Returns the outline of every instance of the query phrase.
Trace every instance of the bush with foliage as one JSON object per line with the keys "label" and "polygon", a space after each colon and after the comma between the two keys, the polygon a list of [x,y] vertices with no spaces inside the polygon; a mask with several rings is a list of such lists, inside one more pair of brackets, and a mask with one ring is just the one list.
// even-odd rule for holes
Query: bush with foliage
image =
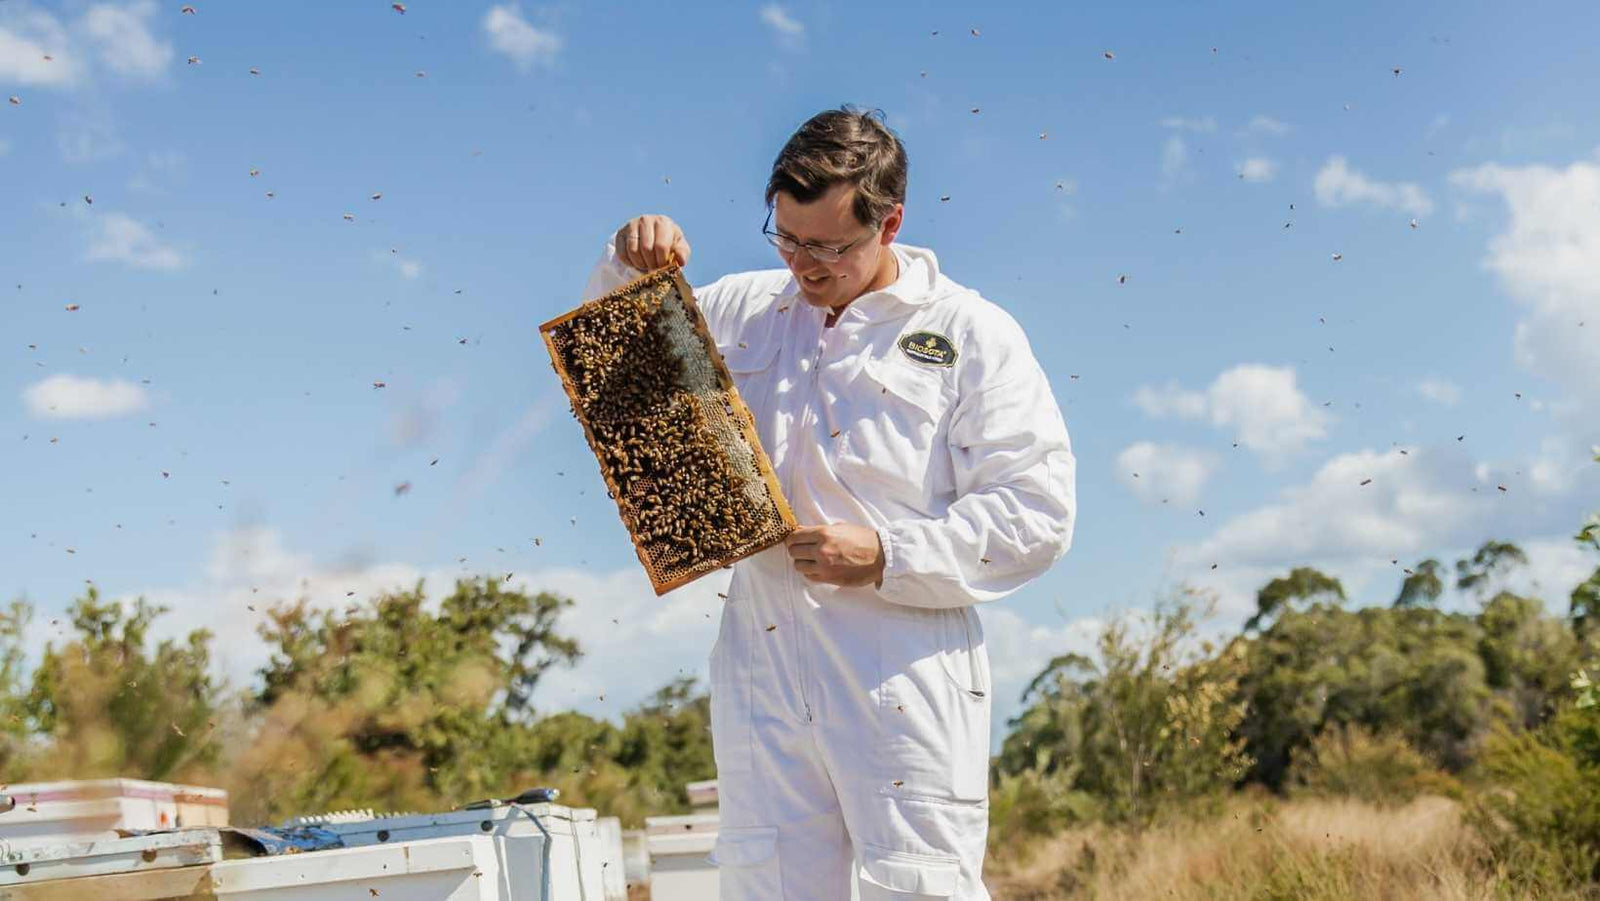
{"label": "bush with foliage", "polygon": [[1029,686],[1022,700],[1033,701],[1013,723],[997,764],[1002,780],[1029,772],[1059,779],[1063,791],[1092,795],[1109,818],[1146,820],[1162,807],[1218,794],[1242,776],[1250,762],[1235,732],[1245,710],[1235,696],[1246,658],[1241,645],[1231,644],[1220,651],[1197,635],[1197,608],[1190,597],[1181,597],[1159,606],[1145,622],[1122,617],[1107,624],[1099,637],[1096,660],[1075,653],[1056,658]]}
{"label": "bush with foliage", "polygon": [[1295,752],[1288,774],[1288,784],[1292,793],[1326,797],[1351,797],[1382,807],[1408,804],[1419,796],[1428,794],[1459,798],[1463,792],[1460,785],[1400,736],[1393,733],[1375,734],[1359,726],[1342,726],[1325,730],[1306,747]]}

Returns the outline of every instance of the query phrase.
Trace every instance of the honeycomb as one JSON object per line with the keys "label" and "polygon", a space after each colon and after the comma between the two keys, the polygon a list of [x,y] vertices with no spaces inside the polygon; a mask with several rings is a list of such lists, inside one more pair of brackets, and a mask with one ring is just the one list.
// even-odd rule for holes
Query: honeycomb
{"label": "honeycomb", "polygon": [[656,270],[539,327],[550,356],[655,591],[659,595],[783,540],[797,525],[756,432],[750,412],[738,394],[678,266]]}

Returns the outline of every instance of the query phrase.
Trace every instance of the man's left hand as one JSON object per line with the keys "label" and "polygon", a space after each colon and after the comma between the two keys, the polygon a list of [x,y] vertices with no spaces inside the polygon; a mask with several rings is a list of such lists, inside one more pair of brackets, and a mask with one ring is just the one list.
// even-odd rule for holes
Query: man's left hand
{"label": "man's left hand", "polygon": [[883,551],[876,530],[866,526],[851,524],[830,524],[832,525],[799,527],[787,538],[786,544],[796,570],[809,580],[848,587],[876,584],[881,580],[885,562]]}

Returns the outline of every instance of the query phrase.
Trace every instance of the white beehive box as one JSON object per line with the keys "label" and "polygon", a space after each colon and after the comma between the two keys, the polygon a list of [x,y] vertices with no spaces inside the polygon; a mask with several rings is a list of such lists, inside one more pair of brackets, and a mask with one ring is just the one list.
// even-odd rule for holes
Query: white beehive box
{"label": "white beehive box", "polygon": [[110,873],[130,873],[218,863],[222,858],[220,836],[215,829],[199,829],[125,838],[80,840],[47,844],[32,844],[16,847],[0,842],[0,898],[22,897],[26,890],[42,883]]}
{"label": "white beehive box", "polygon": [[719,882],[717,867],[708,859],[716,843],[719,818],[716,814],[692,814],[684,816],[646,817],[646,839],[649,856],[649,876],[652,901],[704,901],[718,898]]}
{"label": "white beehive box", "polygon": [[622,837],[624,868],[626,879],[629,884],[648,885],[650,872],[647,834],[644,829],[624,830]]}
{"label": "white beehive box", "polygon": [[698,812],[713,812],[719,807],[716,779],[686,783],[685,788],[689,805]]}
{"label": "white beehive box", "polygon": [[217,898],[235,901],[424,901],[517,901],[539,899],[538,890],[513,896],[505,894],[494,839],[490,837],[459,837],[386,845],[227,861],[218,863],[57,879],[30,885],[0,886],[0,901],[166,901],[183,898]]}
{"label": "white beehive box", "polygon": [[224,862],[210,869],[214,896],[242,901],[412,901],[540,901],[538,886],[519,887],[515,894],[506,893],[507,875],[501,868],[500,848],[506,839],[487,836],[460,836]]}
{"label": "white beehive box", "polygon": [[602,856],[602,880],[605,901],[626,901],[628,878],[624,856],[623,833],[619,817],[600,817],[595,820]]}
{"label": "white beehive box", "polygon": [[16,807],[0,817],[0,839],[15,845],[70,841],[76,839],[116,838],[116,830],[156,830],[228,825],[227,792],[219,789],[131,779],[115,779],[7,784],[1,791],[14,798]]}
{"label": "white beehive box", "polygon": [[[355,819],[340,815],[291,819],[291,825],[314,825],[339,835],[348,846],[382,845],[449,836],[486,836],[495,840],[507,884],[516,890],[507,898],[558,901],[599,901],[604,898],[603,875],[605,859],[593,809],[574,809],[548,802],[424,814],[414,814]],[[548,895],[539,893],[548,885]]]}

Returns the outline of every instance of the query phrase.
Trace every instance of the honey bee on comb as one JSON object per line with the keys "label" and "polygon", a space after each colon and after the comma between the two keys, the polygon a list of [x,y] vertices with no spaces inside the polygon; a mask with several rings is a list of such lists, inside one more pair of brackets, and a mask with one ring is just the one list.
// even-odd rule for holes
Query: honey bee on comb
{"label": "honey bee on comb", "polygon": [[797,525],[757,436],[751,416],[736,390],[678,266],[657,270],[540,326],[550,357],[658,596],[783,540]]}

